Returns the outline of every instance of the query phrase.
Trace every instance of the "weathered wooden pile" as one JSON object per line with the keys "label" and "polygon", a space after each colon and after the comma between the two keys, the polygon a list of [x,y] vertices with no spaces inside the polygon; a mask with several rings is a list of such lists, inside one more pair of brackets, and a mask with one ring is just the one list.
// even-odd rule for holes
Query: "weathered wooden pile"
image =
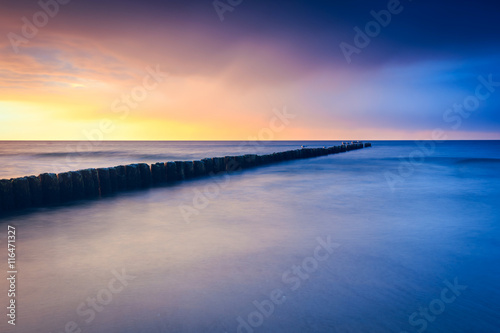
{"label": "weathered wooden pile", "polygon": [[31,176],[12,179],[0,179],[0,214],[33,207],[50,206],[67,202],[108,196],[122,191],[135,190],[200,177],[241,170],[286,161],[329,155],[372,146],[370,143],[353,142],[343,144],[339,146],[319,148],[305,148],[263,155],[250,154],[248,155],[207,158],[201,160],[189,161],[162,162],[150,165],[144,163],[125,165],[107,168],[89,169],[60,173],[45,173],[38,176]]}

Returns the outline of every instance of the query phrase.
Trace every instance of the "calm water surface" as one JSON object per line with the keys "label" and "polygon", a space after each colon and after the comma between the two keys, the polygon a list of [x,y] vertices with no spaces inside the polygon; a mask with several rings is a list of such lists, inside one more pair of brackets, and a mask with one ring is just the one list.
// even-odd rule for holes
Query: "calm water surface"
{"label": "calm water surface", "polygon": [[[416,332],[499,332],[500,328],[500,167],[500,141],[447,142],[425,148],[425,157],[415,142],[374,142],[373,148],[312,159],[289,162],[234,174],[184,182],[180,185],[122,194],[112,198],[35,211],[0,220],[0,229],[12,224],[17,227],[18,275],[18,319],[15,329],[6,323],[5,315],[0,324],[0,332],[63,332],[68,322],[85,332]],[[5,143],[0,143],[1,179],[43,172],[115,165],[126,163],[194,159],[250,151],[239,142],[155,143],[103,143],[91,152],[67,154],[76,143]],[[338,142],[277,142],[258,145],[259,153],[292,149],[303,145],[332,145]],[[328,240],[335,244],[329,251],[317,247]],[[450,291],[449,284],[459,284],[458,290]],[[416,158],[413,164],[405,163],[410,155]],[[274,295],[280,304],[270,303]],[[0,256],[6,262],[5,249]]]}

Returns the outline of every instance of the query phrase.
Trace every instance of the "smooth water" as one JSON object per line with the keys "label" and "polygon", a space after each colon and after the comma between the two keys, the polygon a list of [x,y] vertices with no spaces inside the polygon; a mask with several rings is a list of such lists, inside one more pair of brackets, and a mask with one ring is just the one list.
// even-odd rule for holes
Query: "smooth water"
{"label": "smooth water", "polygon": [[322,147],[326,145],[341,144],[337,141],[266,142],[214,141],[199,142],[180,141],[176,142],[152,141],[105,142],[101,141],[54,141],[44,142],[24,141],[12,142],[0,141],[0,159],[2,167],[0,171],[0,178],[10,178],[21,177],[32,174],[36,175],[47,172],[56,173],[91,168],[96,168],[137,163],[151,163],[170,161],[186,161],[218,156],[253,154],[264,154],[288,150],[298,149],[302,144],[311,147]]}
{"label": "smooth water", "polygon": [[[430,141],[420,147],[414,142],[373,142],[374,147],[341,154],[282,163],[224,176],[188,181],[178,185],[121,194],[111,198],[34,211],[0,220],[0,227],[6,231],[8,223],[17,226],[19,275],[18,320],[15,329],[2,320],[0,332],[65,332],[65,326],[86,332],[436,332],[500,332],[500,282],[500,141],[464,141],[439,143],[435,148]],[[80,158],[81,167],[109,166],[132,162],[150,162],[226,155],[238,152],[244,143],[233,142],[161,143],[114,143],[107,143]],[[1,143],[2,178],[45,172],[53,160],[65,160],[65,143]],[[258,145],[262,152],[294,149],[302,145],[332,145],[338,142],[277,142]],[[124,272],[128,277],[121,283],[115,278]],[[6,261],[6,249],[0,256]]]}

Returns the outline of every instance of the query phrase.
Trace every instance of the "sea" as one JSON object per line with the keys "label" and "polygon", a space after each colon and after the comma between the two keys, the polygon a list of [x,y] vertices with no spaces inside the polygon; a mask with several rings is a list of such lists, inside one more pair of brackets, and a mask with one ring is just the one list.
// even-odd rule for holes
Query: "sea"
{"label": "sea", "polygon": [[[291,161],[144,190],[121,193],[112,197],[20,212],[0,219],[0,259],[7,278],[7,230],[10,225],[16,229],[16,326],[8,323],[8,280],[0,283],[3,313],[0,322],[0,332],[80,333],[241,332],[393,332],[397,333],[430,332],[500,332],[500,141],[371,141],[374,147],[321,157]],[[339,145],[339,141],[213,142],[0,142],[0,179],[133,163],[152,163],[251,153],[262,154],[301,148]]]}

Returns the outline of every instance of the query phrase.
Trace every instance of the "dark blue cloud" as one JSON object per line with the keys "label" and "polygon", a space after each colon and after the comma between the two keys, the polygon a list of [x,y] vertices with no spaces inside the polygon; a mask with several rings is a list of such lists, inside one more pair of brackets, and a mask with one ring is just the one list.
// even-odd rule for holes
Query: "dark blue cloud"
{"label": "dark blue cloud", "polygon": [[[386,0],[368,1],[324,1],[244,0],[232,10],[224,13],[224,22],[220,21],[211,0],[149,0],[145,1],[123,0],[79,1],[73,0],[64,7],[64,17],[56,19],[81,29],[99,26],[103,31],[114,30],[123,24],[145,28],[156,29],[176,27],[183,28],[200,27],[200,34],[216,34],[230,44],[247,37],[285,40],[303,52],[307,52],[313,61],[339,61],[345,59],[339,47],[340,42],[353,43],[355,33],[353,28],[357,26],[364,30],[366,24],[374,19],[370,13],[386,10],[390,1]],[[484,52],[499,53],[500,47],[496,41],[500,33],[498,18],[500,4],[492,1],[443,1],[401,0],[400,7],[404,9],[398,14],[392,16],[391,21],[359,56],[355,55],[354,66],[375,66],[388,61],[417,61],[422,58],[466,57]],[[38,5],[35,1],[21,0],[7,2],[5,6],[28,16],[36,10]],[[225,4],[228,0],[218,0]]]}

